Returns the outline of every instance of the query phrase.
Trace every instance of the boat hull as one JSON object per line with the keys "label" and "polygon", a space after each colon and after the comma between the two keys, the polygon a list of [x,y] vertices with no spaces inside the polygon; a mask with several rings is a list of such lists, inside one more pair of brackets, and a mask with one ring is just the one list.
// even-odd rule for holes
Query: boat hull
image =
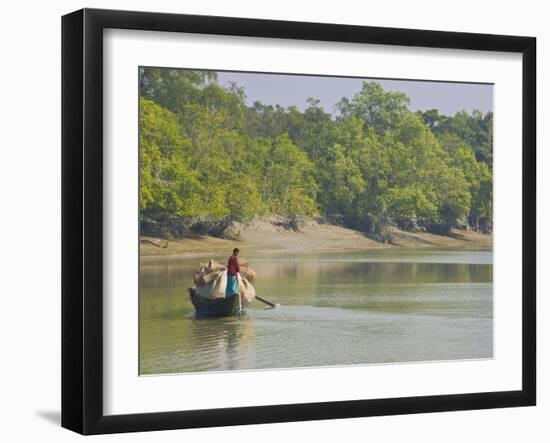
{"label": "boat hull", "polygon": [[206,318],[227,317],[236,316],[244,314],[244,308],[241,308],[241,312],[239,314],[238,297],[234,296],[229,298],[207,299],[195,294],[195,292],[192,287],[189,291],[191,301],[195,309],[197,318]]}

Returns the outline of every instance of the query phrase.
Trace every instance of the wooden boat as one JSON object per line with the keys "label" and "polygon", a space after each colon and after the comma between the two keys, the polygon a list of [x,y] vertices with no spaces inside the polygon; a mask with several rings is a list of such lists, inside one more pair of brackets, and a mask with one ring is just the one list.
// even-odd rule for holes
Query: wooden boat
{"label": "wooden boat", "polygon": [[196,312],[196,317],[201,318],[206,318],[225,317],[236,316],[244,314],[245,310],[244,306],[241,307],[241,311],[239,314],[238,297],[234,296],[229,298],[207,299],[196,294],[194,288],[189,288],[189,295]]}

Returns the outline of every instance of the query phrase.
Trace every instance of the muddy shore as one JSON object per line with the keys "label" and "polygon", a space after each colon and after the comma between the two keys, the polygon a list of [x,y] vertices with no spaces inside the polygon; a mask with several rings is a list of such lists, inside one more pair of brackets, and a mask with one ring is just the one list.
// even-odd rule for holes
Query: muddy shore
{"label": "muddy shore", "polygon": [[152,237],[141,237],[140,254],[142,260],[165,258],[189,257],[210,255],[215,256],[226,253],[236,247],[259,254],[277,254],[316,253],[338,251],[351,251],[388,248],[422,248],[426,247],[445,248],[492,248],[492,236],[468,230],[452,230],[449,235],[437,235],[426,232],[411,232],[392,229],[392,243],[381,243],[358,231],[339,226],[327,224],[312,224],[303,227],[300,231],[289,230],[267,225],[252,226],[243,230],[233,239],[226,239],[204,235],[191,235],[169,241]]}

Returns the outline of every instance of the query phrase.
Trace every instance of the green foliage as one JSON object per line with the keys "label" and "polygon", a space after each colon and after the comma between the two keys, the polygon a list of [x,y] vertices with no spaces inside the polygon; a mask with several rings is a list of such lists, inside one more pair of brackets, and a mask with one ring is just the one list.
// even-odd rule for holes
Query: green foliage
{"label": "green foliage", "polygon": [[186,215],[192,214],[195,210],[202,187],[195,172],[189,167],[189,155],[192,149],[189,140],[182,135],[175,115],[151,101],[140,97],[140,208],[145,211]]}
{"label": "green foliage", "polygon": [[348,216],[352,214],[357,217],[357,202],[365,198],[367,189],[365,180],[359,167],[346,153],[342,145],[334,144],[329,150],[320,170],[318,179],[322,191],[319,195],[318,200],[325,213],[332,214],[340,214]]}
{"label": "green foliage", "polygon": [[437,110],[433,109],[423,112],[417,112],[421,117],[429,128],[437,135],[453,134],[458,136],[461,140],[468,144],[474,152],[476,159],[487,164],[492,170],[493,142],[493,113],[489,112],[484,115],[478,110],[473,111],[471,115],[463,111],[457,113],[453,116],[449,117],[441,115]]}
{"label": "green foliage", "polygon": [[152,100],[163,107],[173,112],[180,112],[187,103],[194,103],[198,101],[202,101],[203,87],[210,81],[214,81],[217,77],[215,73],[207,71],[172,69],[146,68],[139,69],[139,77],[140,95],[145,98]]}
{"label": "green foliage", "polygon": [[492,225],[492,113],[483,115],[477,111],[471,115],[462,112],[450,117],[440,115],[437,110],[413,113],[408,109],[409,99],[404,93],[386,92],[378,82],[364,82],[361,90],[351,99],[343,98],[339,104],[339,114],[335,119],[321,108],[318,100],[308,99],[308,108],[302,112],[295,107],[286,108],[256,103],[249,107],[245,103],[245,91],[234,83],[225,89],[218,84],[214,72],[142,68],[140,76],[140,206],[145,216],[166,215],[238,219],[245,220],[263,214],[339,216],[347,226],[379,234],[393,224],[406,229],[427,229],[442,233],[467,224],[490,233]]}
{"label": "green foliage", "polygon": [[287,134],[283,134],[275,139],[266,160],[265,174],[263,182],[264,198],[271,212],[284,215],[313,214],[316,210],[316,185],[313,174],[313,165],[304,152],[294,145]]}
{"label": "green foliage", "polygon": [[338,106],[340,111],[344,118],[350,115],[356,115],[362,118],[367,127],[372,127],[379,132],[392,129],[398,124],[404,114],[408,113],[408,106],[410,101],[406,94],[399,92],[386,92],[380,83],[372,81],[373,82],[363,82],[361,91],[354,96],[351,101],[343,97]]}

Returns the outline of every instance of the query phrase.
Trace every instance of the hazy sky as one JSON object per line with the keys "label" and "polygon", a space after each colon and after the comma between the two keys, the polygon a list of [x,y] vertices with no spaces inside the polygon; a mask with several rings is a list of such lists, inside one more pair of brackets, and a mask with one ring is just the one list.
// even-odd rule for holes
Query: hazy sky
{"label": "hazy sky", "polygon": [[306,98],[311,97],[319,99],[326,112],[334,114],[334,105],[344,96],[350,98],[361,89],[362,80],[375,80],[380,82],[386,90],[405,92],[410,97],[412,111],[436,108],[442,114],[451,115],[458,111],[464,110],[468,112],[478,109],[485,113],[493,110],[493,85],[481,84],[455,83],[423,81],[393,80],[364,79],[352,78],[304,76],[296,75],[243,73],[233,72],[218,72],[219,83],[226,87],[232,80],[243,87],[247,96],[247,104],[251,105],[255,101],[260,101],[264,104],[279,104],[285,107],[295,105],[301,110],[307,108]]}

